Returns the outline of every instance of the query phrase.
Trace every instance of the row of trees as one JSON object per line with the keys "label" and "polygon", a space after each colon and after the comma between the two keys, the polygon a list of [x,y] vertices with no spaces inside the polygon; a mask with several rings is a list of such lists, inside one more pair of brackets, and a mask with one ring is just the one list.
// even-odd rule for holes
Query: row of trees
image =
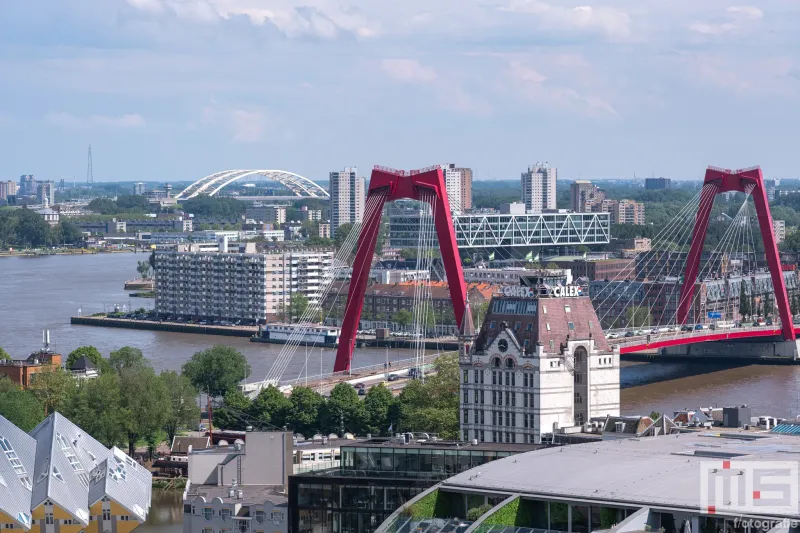
{"label": "row of trees", "polygon": [[196,401],[197,391],[189,379],[173,371],[165,371],[157,374],[139,349],[127,347],[111,352],[105,359],[95,347],[88,346],[75,349],[67,358],[67,367],[84,355],[100,369],[99,378],[86,380],[78,379],[62,368],[36,374],[28,390],[21,390],[7,378],[0,379],[0,413],[25,431],[30,431],[50,413],[57,410],[106,446],[125,446],[132,455],[137,446],[146,443],[151,449],[165,440],[171,440],[180,428],[192,426],[199,421],[200,412]]}
{"label": "row of trees", "polygon": [[141,214],[150,212],[151,207],[147,198],[141,195],[118,195],[115,201],[109,198],[96,198],[90,201],[88,205],[88,209],[95,213],[103,215],[130,214]]}
{"label": "row of trees", "polygon": [[458,403],[459,376],[457,354],[441,356],[435,363],[435,373],[424,382],[414,380],[406,386],[398,397],[394,397],[391,391],[383,385],[373,386],[361,401],[354,387],[346,383],[336,385],[327,398],[307,387],[294,387],[290,396],[286,396],[273,386],[265,388],[252,402],[235,387],[228,388],[219,407],[214,410],[213,425],[224,429],[243,430],[249,425],[262,429],[285,427],[308,438],[318,433],[323,434],[349,432],[359,435],[386,435],[400,431],[421,431],[437,433],[443,438],[454,439],[459,436]]}
{"label": "row of trees", "polygon": [[20,209],[8,208],[0,208],[0,248],[15,247],[35,247],[65,245],[77,245],[83,243],[83,236],[80,229],[74,224],[67,220],[63,220],[58,224],[52,227],[35,211],[25,208]]}

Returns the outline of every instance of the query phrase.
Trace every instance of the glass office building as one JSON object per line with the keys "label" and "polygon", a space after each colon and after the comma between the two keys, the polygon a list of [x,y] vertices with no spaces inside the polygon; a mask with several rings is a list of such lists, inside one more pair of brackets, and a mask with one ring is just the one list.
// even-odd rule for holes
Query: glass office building
{"label": "glass office building", "polygon": [[373,439],[341,446],[341,466],[337,468],[290,476],[289,485],[290,531],[297,533],[371,533],[393,512],[412,498],[438,482],[458,473],[507,456],[540,448],[534,445],[490,443],[471,444],[439,441],[412,441],[407,443],[386,439]]}

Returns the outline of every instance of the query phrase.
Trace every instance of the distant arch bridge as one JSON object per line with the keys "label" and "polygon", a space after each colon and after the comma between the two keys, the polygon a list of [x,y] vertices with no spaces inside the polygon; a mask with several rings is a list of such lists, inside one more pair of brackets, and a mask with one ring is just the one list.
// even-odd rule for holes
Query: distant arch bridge
{"label": "distant arch bridge", "polygon": [[295,173],[282,170],[226,170],[201,178],[190,185],[175,197],[179,199],[190,199],[202,194],[213,196],[227,186],[239,180],[254,176],[263,176],[269,180],[279,183],[287,188],[297,197],[324,198],[330,198],[329,194],[324,188],[305,177]]}

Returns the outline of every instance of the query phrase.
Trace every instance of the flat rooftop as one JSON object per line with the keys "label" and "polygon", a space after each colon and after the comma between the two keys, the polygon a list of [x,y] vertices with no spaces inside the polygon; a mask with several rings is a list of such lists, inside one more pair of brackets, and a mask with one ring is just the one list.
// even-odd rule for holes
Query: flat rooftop
{"label": "flat rooftop", "polygon": [[[744,463],[763,461],[797,461],[800,456],[800,436],[747,432],[719,432],[712,430],[673,435],[600,441],[546,449],[500,459],[456,475],[442,482],[441,487],[482,492],[520,493],[524,495],[546,499],[558,498],[637,507],[648,506],[700,510],[701,466],[705,463],[719,469],[721,475],[724,461],[731,461],[730,468],[734,471]],[[787,517],[799,518],[788,513]]]}
{"label": "flat rooftop", "polygon": [[[270,501],[277,505],[286,505],[288,502],[288,496],[284,493],[277,492],[283,487],[278,486],[264,485],[243,485],[238,487],[237,493],[234,497],[230,497],[230,486],[204,485],[192,485],[188,491],[186,501],[191,502],[195,497],[200,496],[204,498],[206,502],[210,502],[215,498],[219,498],[225,503],[236,502],[245,505],[262,504],[266,501]],[[242,498],[238,499],[238,490],[242,491]]]}
{"label": "flat rooftop", "polygon": [[474,444],[466,442],[461,442],[437,440],[424,440],[426,441],[415,440],[407,444],[391,439],[372,439],[363,441],[350,441],[341,445],[345,447],[387,448],[410,449],[430,449],[488,451],[521,453],[536,450],[547,447],[546,445],[481,442]]}

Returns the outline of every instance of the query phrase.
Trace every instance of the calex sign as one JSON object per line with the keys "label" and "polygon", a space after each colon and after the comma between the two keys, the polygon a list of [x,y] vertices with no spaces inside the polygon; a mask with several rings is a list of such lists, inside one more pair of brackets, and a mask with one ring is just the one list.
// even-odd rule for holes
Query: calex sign
{"label": "calex sign", "polygon": [[582,295],[582,290],[580,286],[572,285],[566,286],[556,286],[551,289],[551,297],[576,297]]}
{"label": "calex sign", "polygon": [[502,294],[507,297],[513,297],[532,298],[536,296],[536,292],[534,288],[522,286],[504,286]]}

